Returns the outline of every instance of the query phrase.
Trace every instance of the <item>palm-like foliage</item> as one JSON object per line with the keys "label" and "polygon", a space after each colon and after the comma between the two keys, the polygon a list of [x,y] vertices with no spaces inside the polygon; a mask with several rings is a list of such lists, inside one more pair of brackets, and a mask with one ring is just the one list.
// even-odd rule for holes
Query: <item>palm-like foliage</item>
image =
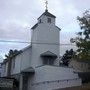
{"label": "palm-like foliage", "polygon": [[90,11],[86,11],[83,15],[83,17],[79,17],[77,18],[79,22],[79,24],[81,28],[81,32],[78,32],[77,36],[78,35],[77,41],[76,39],[76,44],[78,48],[77,52],[79,53],[77,55],[79,59],[84,60],[90,60]]}
{"label": "palm-like foliage", "polygon": [[11,59],[23,51],[19,50],[21,51],[19,51],[15,49],[16,50],[9,50],[9,53],[6,55],[4,56],[6,57],[5,60],[7,60]]}

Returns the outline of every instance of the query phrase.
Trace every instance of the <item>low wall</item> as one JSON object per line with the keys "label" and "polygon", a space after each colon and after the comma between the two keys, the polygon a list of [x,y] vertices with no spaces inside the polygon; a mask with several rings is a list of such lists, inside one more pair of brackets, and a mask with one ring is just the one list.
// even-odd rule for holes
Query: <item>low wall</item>
{"label": "low wall", "polygon": [[30,90],[52,90],[60,88],[63,88],[75,86],[80,86],[81,84],[81,79],[77,78],[76,79],[62,80],[50,81],[40,82],[31,84]]}

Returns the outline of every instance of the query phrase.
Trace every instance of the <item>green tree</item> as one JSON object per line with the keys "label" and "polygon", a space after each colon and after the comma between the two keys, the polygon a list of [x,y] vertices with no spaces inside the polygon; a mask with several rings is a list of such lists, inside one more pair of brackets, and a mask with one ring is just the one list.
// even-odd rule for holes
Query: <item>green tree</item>
{"label": "green tree", "polygon": [[20,51],[16,50],[12,50],[10,49],[8,54],[4,56],[7,58],[4,59],[4,63],[6,60],[8,64],[7,69],[7,76],[10,77],[11,73],[11,68],[12,58],[13,58],[22,52],[20,49]]}
{"label": "green tree", "polygon": [[78,37],[76,39],[76,44],[78,48],[77,53],[77,58],[80,60],[90,60],[90,11],[89,10],[87,11],[85,13],[84,12],[82,17],[80,17],[78,15],[77,19],[79,22],[79,26],[80,24],[81,31],[77,33]]}
{"label": "green tree", "polygon": [[61,60],[63,63],[63,65],[68,66],[69,62],[71,59],[72,58],[75,56],[75,51],[72,50],[74,49],[69,49],[71,50],[66,50],[65,54],[62,56]]}
{"label": "green tree", "polygon": [[19,51],[15,49],[15,50],[10,49],[8,54],[4,56],[6,57],[5,60],[7,60],[11,59],[20,53],[21,53],[21,50]]}

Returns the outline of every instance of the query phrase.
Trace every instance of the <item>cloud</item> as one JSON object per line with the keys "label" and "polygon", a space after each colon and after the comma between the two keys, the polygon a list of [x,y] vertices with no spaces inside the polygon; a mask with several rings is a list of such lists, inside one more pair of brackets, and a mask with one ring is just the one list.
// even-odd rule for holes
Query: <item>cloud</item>
{"label": "cloud", "polygon": [[[37,22],[37,18],[44,12],[45,8],[44,0],[6,0],[0,0],[0,39],[7,40],[15,40],[26,41],[30,41],[30,36],[31,36],[30,32],[30,28]],[[62,29],[61,34],[61,43],[67,42],[68,43],[69,43],[69,39],[75,35],[75,32],[79,30],[79,27],[77,22],[76,17],[81,15],[85,10],[90,8],[90,0],[58,0],[48,0],[48,6],[49,12],[50,12],[56,16],[56,22],[57,26],[58,26]],[[3,46],[1,42],[0,45],[1,49],[1,53],[5,53],[7,50],[7,48],[20,48],[20,44],[15,44],[3,43]],[[25,46],[24,44],[23,46]],[[7,45],[4,45],[5,44]]]}
{"label": "cloud", "polygon": [[10,26],[9,24],[6,28],[1,28],[0,31],[0,39],[9,40],[15,40],[28,41],[30,40],[30,28],[27,27],[27,28],[22,27],[16,24],[11,24],[13,23],[10,24],[9,22]]}
{"label": "cloud", "polygon": [[5,58],[5,54],[7,54],[11,48],[12,49],[14,50],[15,49],[19,50],[23,48],[24,48],[30,44],[24,43],[8,43],[6,44],[2,42],[1,44],[0,42],[0,48],[1,46],[0,51],[0,57],[1,57]]}

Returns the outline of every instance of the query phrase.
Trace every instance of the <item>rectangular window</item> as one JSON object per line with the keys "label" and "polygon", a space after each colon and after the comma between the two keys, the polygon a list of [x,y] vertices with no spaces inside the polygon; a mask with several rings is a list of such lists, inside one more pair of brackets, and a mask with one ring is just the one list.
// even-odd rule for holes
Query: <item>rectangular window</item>
{"label": "rectangular window", "polygon": [[47,22],[50,23],[51,23],[51,18],[48,18]]}
{"label": "rectangular window", "polygon": [[43,57],[43,64],[46,65],[53,65],[54,63],[54,59],[51,57]]}

